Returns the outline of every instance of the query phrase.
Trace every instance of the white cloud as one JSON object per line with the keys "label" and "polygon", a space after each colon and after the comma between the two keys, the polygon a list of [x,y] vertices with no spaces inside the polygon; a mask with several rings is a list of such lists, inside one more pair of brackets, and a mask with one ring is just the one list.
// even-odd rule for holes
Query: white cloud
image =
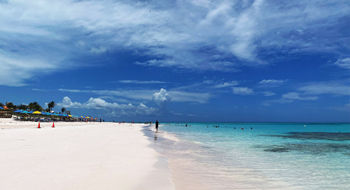
{"label": "white cloud", "polygon": [[297,92],[292,92],[286,93],[282,95],[281,99],[267,101],[263,104],[267,105],[275,102],[276,103],[290,103],[296,100],[307,101],[313,101],[319,99],[319,97],[317,96],[324,95],[345,96],[350,96],[350,85],[346,82],[350,82],[348,81],[331,81],[329,82],[320,82],[310,83],[302,86],[297,89],[296,88]]}
{"label": "white cloud", "polygon": [[265,87],[276,87],[280,86],[285,83],[285,80],[268,79],[267,79],[263,79],[265,80],[261,80],[259,83],[260,86]]}
{"label": "white cloud", "polygon": [[78,1],[74,0],[11,0],[0,3],[0,66],[4,71],[0,78],[0,85],[24,85],[26,80],[36,76],[66,68],[81,66],[81,62],[75,61],[78,57],[87,54],[99,54],[117,49],[127,50],[151,57],[140,64],[164,67],[175,67],[200,70],[234,70],[241,65],[252,65],[266,63],[259,56],[260,49],[284,49],[289,48],[295,51],[317,51],[338,52],[349,49],[349,40],[347,34],[339,32],[342,19],[349,15],[350,10],[349,1],[345,0],[331,1],[318,0],[308,1],[291,1],[283,2],[256,0],[248,1],[244,0],[238,1],[201,0],[183,1],[147,1],[101,0]]}
{"label": "white cloud", "polygon": [[[0,80],[0,85],[15,86],[20,86],[25,85],[24,80],[29,79],[37,74],[44,74],[52,71],[58,67],[58,60],[54,58],[51,60],[53,64],[46,64],[44,58],[37,58],[30,55],[17,55],[11,52],[7,52],[0,49],[0,65],[1,69]],[[1,42],[0,47],[1,49]]]}
{"label": "white cloud", "polygon": [[290,92],[282,95],[282,99],[289,100],[304,100],[302,101],[311,100],[316,100],[319,98],[316,96],[301,96],[299,93],[295,92]]}
{"label": "white cloud", "polygon": [[342,82],[317,82],[319,83],[314,83],[302,86],[298,90],[303,92],[307,94],[319,95],[326,94],[337,95],[350,96],[350,85],[346,84],[345,84]]}
{"label": "white cloud", "polygon": [[153,100],[158,103],[162,103],[168,101],[169,101],[169,95],[165,89],[161,88],[159,92],[155,92],[153,95]]}
{"label": "white cloud", "polygon": [[[135,100],[137,100],[152,101],[154,97],[154,93],[156,93],[160,91],[158,90],[90,90],[68,89],[60,89],[58,90],[63,92],[78,93],[92,93],[97,94],[102,96],[106,96],[106,95],[125,98]],[[201,103],[205,103],[211,98],[211,94],[209,93],[193,92],[189,92],[177,90],[165,90],[168,95],[168,100],[170,100],[174,102],[188,102]]]}
{"label": "white cloud", "polygon": [[121,97],[136,100],[152,100],[153,96],[153,93],[157,91],[155,90],[90,90],[72,89],[57,89],[62,92],[79,93],[91,93],[103,96],[110,96]]}
{"label": "white cloud", "polygon": [[237,81],[229,81],[231,82],[226,82],[219,84],[215,85],[214,88],[222,88],[236,86],[239,84]]}
{"label": "white cloud", "polygon": [[149,107],[142,103],[135,105],[130,103],[126,104],[121,104],[114,102],[108,102],[105,100],[101,98],[95,98],[91,97],[88,101],[83,103],[78,102],[74,102],[67,96],[63,98],[62,102],[56,104],[59,105],[57,106],[68,108],[78,108],[87,109],[108,110],[113,110],[113,112],[124,115],[146,114],[153,114],[156,110],[155,108]]}
{"label": "white cloud", "polygon": [[301,95],[300,93],[296,92],[290,92],[282,95],[281,98],[277,99],[276,99],[265,101],[262,104],[265,106],[269,106],[273,103],[282,103],[280,104],[289,103],[293,103],[295,101],[314,101],[318,99],[318,97],[317,96],[313,96]]}
{"label": "white cloud", "polygon": [[339,59],[335,62],[335,66],[336,65],[339,67],[347,69],[350,69],[350,58],[348,57],[348,58]]}
{"label": "white cloud", "polygon": [[247,87],[233,87],[232,90],[233,88],[233,93],[239,95],[250,95],[254,93],[253,89],[251,89]]}
{"label": "white cloud", "polygon": [[65,96],[62,101],[63,102],[57,103],[58,106],[68,108],[81,108],[82,106],[82,104],[78,102],[72,102],[72,101],[69,97]]}

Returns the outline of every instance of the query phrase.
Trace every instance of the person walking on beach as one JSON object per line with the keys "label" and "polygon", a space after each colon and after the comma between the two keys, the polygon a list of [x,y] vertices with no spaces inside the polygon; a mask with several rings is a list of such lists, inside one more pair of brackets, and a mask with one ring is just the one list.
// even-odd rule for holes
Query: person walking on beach
{"label": "person walking on beach", "polygon": [[157,119],[155,124],[156,132],[158,132],[159,123]]}

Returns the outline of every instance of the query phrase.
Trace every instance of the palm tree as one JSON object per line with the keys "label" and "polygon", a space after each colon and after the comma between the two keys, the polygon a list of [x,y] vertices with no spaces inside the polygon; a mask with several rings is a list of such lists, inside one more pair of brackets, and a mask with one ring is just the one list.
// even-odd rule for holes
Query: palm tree
{"label": "palm tree", "polygon": [[48,103],[48,108],[50,112],[55,106],[56,105],[54,101],[50,101],[52,102]]}
{"label": "palm tree", "polygon": [[62,107],[61,110],[62,114],[65,113],[66,109],[67,108]]}
{"label": "palm tree", "polygon": [[21,110],[27,110],[28,108],[28,106],[23,104],[19,105],[16,107]]}
{"label": "palm tree", "polygon": [[44,109],[36,102],[31,102],[30,104],[29,102],[28,108],[29,110],[34,111],[41,111]]}
{"label": "palm tree", "polygon": [[8,109],[12,110],[16,109],[16,107],[12,102],[8,102],[7,101],[6,106]]}

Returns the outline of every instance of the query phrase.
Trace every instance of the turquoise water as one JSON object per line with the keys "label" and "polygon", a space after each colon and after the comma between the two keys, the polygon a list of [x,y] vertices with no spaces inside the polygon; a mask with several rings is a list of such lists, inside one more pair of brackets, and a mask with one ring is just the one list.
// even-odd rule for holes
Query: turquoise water
{"label": "turquoise water", "polygon": [[160,127],[159,137],[174,136],[179,140],[168,138],[168,142],[160,148],[166,154],[171,154],[172,158],[191,157],[191,163],[183,168],[194,167],[186,171],[198,176],[202,179],[202,183],[206,183],[214,189],[287,189],[350,189],[350,124],[293,124],[259,123],[188,123],[187,127],[182,123],[163,123]]}

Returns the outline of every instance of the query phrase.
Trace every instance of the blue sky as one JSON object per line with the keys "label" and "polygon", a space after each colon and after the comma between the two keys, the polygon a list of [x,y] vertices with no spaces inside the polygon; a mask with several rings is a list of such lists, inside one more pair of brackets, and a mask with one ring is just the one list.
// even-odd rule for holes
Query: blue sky
{"label": "blue sky", "polygon": [[267,121],[350,122],[350,2],[346,0],[330,1],[319,0],[299,1],[238,0],[234,1],[198,0],[141,0],[137,1],[123,0],[0,0],[0,102],[12,101],[17,104],[37,101],[43,105],[52,100],[58,103],[57,108],[64,107],[76,114],[90,114],[112,120],[133,120],[137,121],[158,119],[162,121]]}

